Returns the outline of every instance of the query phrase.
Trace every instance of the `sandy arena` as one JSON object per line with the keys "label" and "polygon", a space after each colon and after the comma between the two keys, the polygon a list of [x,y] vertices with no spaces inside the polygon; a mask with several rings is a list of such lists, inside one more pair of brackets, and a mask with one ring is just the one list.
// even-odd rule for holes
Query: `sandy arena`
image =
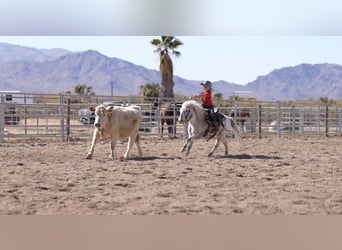
{"label": "sandy arena", "polygon": [[119,160],[126,148],[126,142],[119,143],[115,151],[117,158],[113,160],[108,158],[109,152],[109,142],[97,144],[92,160],[85,159],[86,153],[90,145],[90,141],[84,141],[64,143],[52,142],[0,142],[0,215],[17,214],[74,215],[118,215],[122,214],[137,215],[152,215],[156,214],[169,215],[193,214],[198,215],[210,214],[225,215],[236,214],[287,215],[300,214],[311,215],[342,214],[342,137],[284,139],[270,138],[256,139],[244,138],[242,143],[231,139],[229,143],[229,156],[223,157],[223,144],[217,149],[215,157],[208,158],[207,155],[214,141],[196,140],[189,156],[178,153],[184,140],[142,137],[143,158],[137,157],[136,146],[131,152],[131,159],[125,161]]}

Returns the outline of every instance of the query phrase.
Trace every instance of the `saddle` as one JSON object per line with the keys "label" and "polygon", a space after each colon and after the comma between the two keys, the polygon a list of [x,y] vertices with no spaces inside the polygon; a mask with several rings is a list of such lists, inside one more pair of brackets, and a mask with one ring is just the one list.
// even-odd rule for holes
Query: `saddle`
{"label": "saddle", "polygon": [[203,136],[204,137],[205,137],[209,134],[211,135],[208,140],[209,140],[215,136],[219,131],[220,125],[223,126],[224,126],[223,122],[224,118],[224,115],[218,111],[214,112],[214,116],[215,120],[212,120],[210,116],[210,110],[205,109],[205,119],[208,124],[208,128],[206,130]]}

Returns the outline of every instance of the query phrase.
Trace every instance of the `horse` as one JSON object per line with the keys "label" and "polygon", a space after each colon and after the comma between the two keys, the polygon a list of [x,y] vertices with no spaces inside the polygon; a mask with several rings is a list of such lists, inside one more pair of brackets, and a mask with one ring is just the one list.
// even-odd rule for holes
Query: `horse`
{"label": "horse", "polygon": [[180,110],[180,114],[178,120],[180,122],[188,122],[188,131],[189,137],[186,139],[184,144],[180,151],[182,152],[186,152],[186,155],[189,155],[191,149],[193,144],[194,139],[203,138],[207,138],[207,141],[214,137],[216,138],[215,143],[207,157],[213,156],[214,152],[218,147],[220,142],[222,142],[225,148],[225,155],[228,155],[228,140],[227,138],[229,133],[232,132],[235,136],[241,143],[241,136],[240,138],[239,128],[232,118],[226,115],[217,112],[215,116],[220,117],[219,127],[216,132],[210,132],[210,122],[208,122],[208,118],[205,110],[200,103],[193,100],[188,100],[183,103]]}
{"label": "horse", "polygon": [[[177,118],[176,118],[179,114],[179,112],[177,108],[178,103],[168,102],[162,102],[160,105],[160,115],[161,131],[161,135],[163,138],[164,131],[164,127],[165,123],[168,127],[168,131],[170,137],[172,135],[175,136],[176,132],[176,126]],[[176,115],[175,113],[176,111]]]}
{"label": "horse", "polygon": [[248,109],[238,109],[234,110],[231,110],[228,114],[228,116],[234,118],[237,123],[241,124],[242,132],[244,132],[245,122],[250,118],[251,114],[250,110]]}

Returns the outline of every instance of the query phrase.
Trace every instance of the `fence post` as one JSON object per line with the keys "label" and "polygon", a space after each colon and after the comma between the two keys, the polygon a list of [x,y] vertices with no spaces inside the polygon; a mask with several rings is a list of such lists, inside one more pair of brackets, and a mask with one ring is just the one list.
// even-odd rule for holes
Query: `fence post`
{"label": "fence post", "polygon": [[176,138],[177,130],[176,132],[177,128],[177,116],[176,107],[176,103],[174,99],[172,100],[173,104],[173,121],[172,125],[173,127],[172,131],[173,133],[172,137],[175,138]]}
{"label": "fence post", "polygon": [[71,108],[71,100],[69,97],[67,100],[67,115],[66,119],[67,133],[66,131],[67,135],[67,141],[71,140],[70,139],[70,124]]}
{"label": "fence post", "polygon": [[3,141],[4,139],[4,131],[5,119],[4,115],[5,111],[4,108],[5,110],[4,103],[4,97],[1,93],[0,100],[1,98],[0,103],[0,141]]}
{"label": "fence post", "polygon": [[258,126],[259,140],[262,136],[262,118],[261,120],[262,112],[262,107],[260,103],[258,106]]}
{"label": "fence post", "polygon": [[320,106],[318,106],[317,110],[318,108],[318,130],[317,128],[318,133],[318,137],[320,137],[321,122],[321,117]]}
{"label": "fence post", "polygon": [[296,115],[295,108],[292,104],[291,109],[291,128],[292,136],[294,136],[296,128]]}
{"label": "fence post", "polygon": [[302,106],[300,106],[299,109],[299,115],[300,119],[299,124],[299,132],[302,134],[304,134],[304,128],[305,126],[304,121],[305,119],[304,110]]}
{"label": "fence post", "polygon": [[59,105],[60,121],[60,138],[61,142],[64,142],[64,97],[61,93],[59,97],[59,103],[60,101]]}
{"label": "fence post", "polygon": [[280,138],[281,138],[281,110],[280,103],[278,100],[277,105],[277,111],[276,109],[277,115],[276,121],[277,131],[277,137]]}
{"label": "fence post", "polygon": [[24,98],[24,125],[25,137],[27,134],[27,112],[28,114],[27,109],[27,96],[25,93]]}
{"label": "fence post", "polygon": [[327,104],[325,107],[325,136],[328,137],[329,129],[329,108]]}
{"label": "fence post", "polygon": [[337,112],[339,112],[337,116],[338,118],[338,127],[339,127],[338,131],[341,132],[342,130],[342,108],[339,108],[341,109]]}

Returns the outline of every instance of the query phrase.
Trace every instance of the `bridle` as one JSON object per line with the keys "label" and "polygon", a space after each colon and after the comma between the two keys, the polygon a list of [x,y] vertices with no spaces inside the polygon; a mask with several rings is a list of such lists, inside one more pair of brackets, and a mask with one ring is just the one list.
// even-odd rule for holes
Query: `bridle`
{"label": "bridle", "polygon": [[193,114],[189,111],[191,110],[187,108],[188,109],[184,109],[186,110],[182,113],[182,120],[184,120],[188,122],[191,120]]}

